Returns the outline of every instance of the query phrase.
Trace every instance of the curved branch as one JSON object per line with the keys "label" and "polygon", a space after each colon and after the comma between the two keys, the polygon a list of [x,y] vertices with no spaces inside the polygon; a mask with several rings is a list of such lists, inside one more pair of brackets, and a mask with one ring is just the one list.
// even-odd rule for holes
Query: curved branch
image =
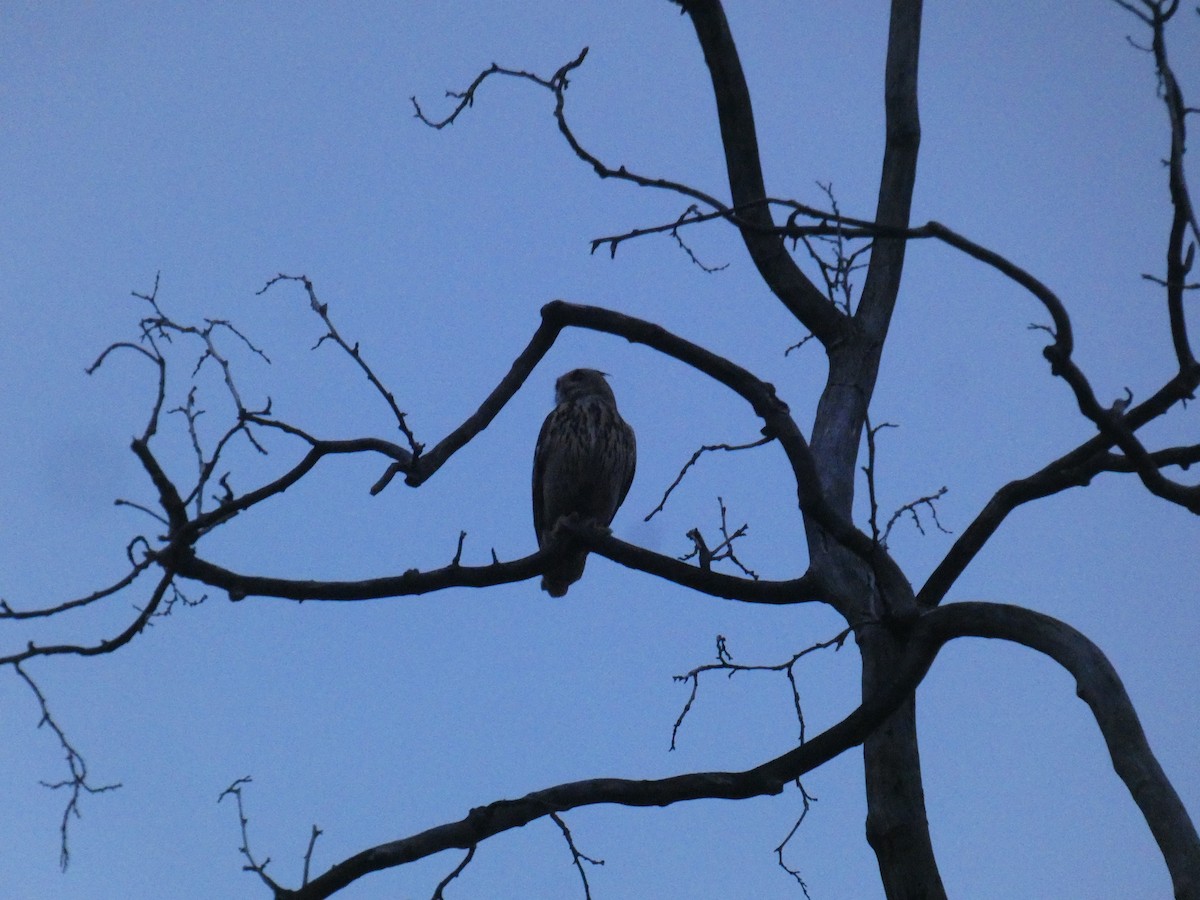
{"label": "curved branch", "polygon": [[247,419],[267,427],[274,427],[304,439],[310,444],[310,449],[300,461],[277,479],[240,496],[229,499],[210,512],[201,514],[178,530],[185,535],[189,543],[246,510],[272,497],[282,493],[298,482],[326,456],[356,453],[373,452],[399,460],[413,460],[409,451],[393,443],[375,438],[336,440],[317,439],[307,435],[295,427],[250,415]]}
{"label": "curved branch", "polygon": [[541,574],[547,561],[560,554],[548,546],[535,553],[516,560],[480,566],[466,566],[455,563],[429,571],[410,569],[399,575],[348,581],[280,578],[239,573],[193,555],[173,561],[179,575],[227,591],[231,600],[238,601],[251,596],[270,597],[302,601],[360,601],[392,597],[413,596],[454,587],[486,587],[526,580]]}
{"label": "curved branch", "polygon": [[[1185,469],[1200,460],[1200,446],[1168,448],[1147,454],[1143,462],[1108,452],[1115,442],[1107,433],[1099,433],[1029,476],[1011,481],[998,490],[954,543],[918,593],[918,602],[924,605],[935,605],[943,599],[954,583],[1010,513],[1020,505],[1075,487],[1086,486],[1096,476],[1105,472],[1137,473],[1147,462],[1156,467],[1179,466]],[[1180,401],[1192,395],[1197,383],[1197,376],[1178,372],[1148,399],[1124,412],[1124,423],[1133,432],[1162,415]]]}
{"label": "curved branch", "polygon": [[31,640],[23,651],[0,657],[0,665],[12,664],[17,665],[26,660],[34,657],[68,655],[88,657],[101,655],[112,652],[128,643],[145,628],[150,619],[158,609],[167,590],[171,585],[176,573],[168,568],[163,575],[154,590],[149,601],[139,612],[131,624],[116,636],[91,645],[69,644],[37,645]]}
{"label": "curved branch", "polygon": [[755,265],[769,288],[791,313],[828,348],[846,332],[846,319],[800,269],[777,234],[766,196],[750,93],[729,25],[719,0],[676,0],[693,23],[712,81],[733,206],[745,224],[738,224],[745,245]]}
{"label": "curved branch", "polygon": [[85,596],[66,601],[55,606],[26,610],[14,610],[4,599],[0,599],[0,619],[20,620],[53,616],[77,608],[88,605],[96,601],[115,594],[132,584],[138,576],[154,563],[153,557],[148,557],[132,565],[132,570],[113,584],[97,590]]}
{"label": "curved branch", "polygon": [[[778,440],[788,459],[796,481],[798,506],[835,538],[872,565],[880,578],[898,596],[911,596],[911,587],[887,552],[834,510],[823,497],[812,455],[787,406],[770,385],[734,363],[655,324],[598,307],[573,304],[558,300],[543,306],[541,325],[506,375],[476,411],[427,453],[415,457],[402,447],[376,439],[321,441],[294,427],[248,414],[259,425],[279,428],[310,443],[310,450],[294,467],[275,480],[188,521],[179,495],[146,445],[136,440],[133,447],[156,485],[177,545],[194,543],[200,536],[241,512],[293,486],[327,454],[376,451],[394,458],[388,473],[407,472],[407,484],[419,485],[433,475],[456,451],[487,427],[527,378],[564,328],[577,327],[617,335],[677,359],[728,387],[744,399],[764,422],[763,434]],[[175,553],[170,562],[181,575],[225,588],[237,599],[254,594],[301,599],[360,599],[417,594],[453,586],[484,586],[521,580],[540,573],[546,557],[540,553],[515,562],[478,567],[451,566],[428,573],[412,571],[400,576],[351,582],[295,581],[235,573],[185,553]],[[698,579],[690,568],[647,551],[631,552],[613,545],[612,553],[659,572],[711,594],[761,602],[795,602],[799,599],[815,599],[816,587],[807,581],[797,593],[798,581],[782,582],[777,594],[770,587],[744,590],[738,578],[728,583]],[[824,596],[825,600],[840,608],[847,598]]]}
{"label": "curved branch", "polygon": [[752,769],[738,772],[700,772],[653,780],[595,779],[567,783],[472,809],[463,819],[365,850],[337,864],[300,889],[276,891],[278,900],[316,900],[328,897],[365,875],[420,859],[449,848],[471,848],[490,837],[549,815],[588,805],[610,803],[633,807],[664,806],[693,799],[742,799],[781,792],[790,782],[860,743],[912,693],[924,677],[941,647],[954,638],[970,636],[995,638],[1019,643],[1049,656],[1070,672],[1077,682],[1077,692],[1093,712],[1117,771],[1143,814],[1163,854],[1178,898],[1200,898],[1200,841],[1182,805],[1145,740],[1137,715],[1116,673],[1101,651],[1080,632],[1049,616],[1014,606],[976,602],[953,604],[928,612],[912,628],[893,680],[837,724],[806,743]]}
{"label": "curved branch", "polygon": [[949,604],[938,611],[949,615],[933,618],[941,642],[953,636],[975,636],[1016,642],[1051,657],[1075,678],[1077,695],[1089,706],[1103,737],[1115,771],[1143,815],[1168,868],[1177,900],[1200,898],[1200,838],[1182,802],[1152,752],[1131,701],[1117,673],[1102,651],[1079,631],[1054,618],[1019,607],[978,602]]}
{"label": "curved branch", "polygon": [[798,505],[803,514],[819,524],[834,539],[871,566],[883,592],[895,602],[894,612],[911,612],[912,590],[902,572],[886,551],[836,510],[826,497],[812,452],[791,415],[787,404],[777,397],[773,385],[762,381],[740,366],[653,323],[601,308],[553,301],[542,309],[543,320],[565,326],[570,325],[615,334],[680,360],[724,385],[747,401],[764,423],[763,434],[778,439],[791,466],[797,489]]}
{"label": "curved branch", "polygon": [[543,319],[527,346],[514,361],[509,371],[474,413],[430,450],[414,460],[406,476],[406,484],[416,487],[427,480],[456,452],[488,426],[515,394],[552,346],[563,326],[547,320],[543,308]]}

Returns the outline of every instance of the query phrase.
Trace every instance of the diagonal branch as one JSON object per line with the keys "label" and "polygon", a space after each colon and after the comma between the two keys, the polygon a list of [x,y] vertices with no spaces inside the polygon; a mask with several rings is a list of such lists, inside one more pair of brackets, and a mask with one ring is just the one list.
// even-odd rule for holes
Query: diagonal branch
{"label": "diagonal branch", "polygon": [[[309,443],[309,451],[296,465],[275,480],[241,496],[225,498],[220,507],[189,520],[183,500],[144,440],[135,440],[132,446],[159,492],[159,499],[169,523],[173,549],[169,561],[179,574],[227,589],[235,599],[254,594],[296,598],[356,599],[425,592],[452,586],[483,586],[525,579],[538,573],[549,557],[543,552],[515,562],[478,567],[452,566],[426,573],[411,571],[401,576],[353,582],[295,581],[244,575],[226,570],[183,551],[219,524],[294,485],[328,454],[378,452],[394,458],[388,473],[407,473],[406,481],[415,487],[431,477],[457,449],[484,430],[513,396],[565,327],[576,327],[616,335],[682,361],[732,390],[747,402],[764,423],[763,434],[778,441],[793,469],[799,507],[854,553],[867,560],[896,596],[911,596],[911,588],[886,551],[833,510],[823,496],[812,455],[786,404],[777,397],[773,387],[734,363],[651,322],[597,307],[554,301],[542,308],[542,321],[531,340],[504,377],[475,413],[426,453],[416,456],[402,447],[376,439],[321,441],[297,428],[247,412],[244,421],[277,428]],[[672,571],[672,579],[721,596],[735,591],[742,596],[742,579],[713,586],[687,566]],[[666,571],[671,567],[647,552],[620,551],[625,559],[636,559],[636,567]],[[789,582],[788,600],[775,593],[768,602],[797,602],[796,582]],[[838,607],[846,599],[827,595],[822,598]]]}
{"label": "diagonal branch", "polygon": [[30,640],[24,650],[0,657],[0,665],[11,664],[18,665],[28,659],[36,657],[69,655],[86,657],[102,655],[112,652],[128,643],[142,631],[161,605],[167,589],[172,585],[176,572],[168,568],[155,588],[149,600],[129,625],[115,637],[102,639],[96,644],[37,644]]}
{"label": "diagonal branch", "polygon": [[383,398],[396,421],[398,428],[405,438],[409,446],[409,452],[414,456],[419,456],[423,448],[407,424],[406,413],[400,410],[392,392],[388,390],[362,356],[358,343],[351,345],[344,339],[333,323],[328,313],[328,304],[320,302],[311,281],[306,275],[293,276],[279,273],[268,281],[264,287],[257,292],[260,296],[280,281],[294,281],[300,283],[308,296],[310,307],[319,317],[327,329],[326,334],[319,339],[316,346],[327,340],[331,341],[341,348],[358,366],[378,394]]}
{"label": "diagonal branch", "polygon": [[298,890],[276,889],[276,900],[317,900],[328,897],[366,875],[411,862],[451,848],[470,849],[489,837],[580,806],[608,803],[634,807],[663,806],[694,799],[736,799],[779,794],[796,779],[860,743],[914,691],[924,677],[941,647],[954,638],[972,636],[999,639],[1021,644],[1053,658],[1076,679],[1078,695],[1089,705],[1109,750],[1117,774],[1126,785],[1160,847],[1179,898],[1200,898],[1200,841],[1182,805],[1150,749],[1134,709],[1116,673],[1103,653],[1087,637],[1059,620],[1020,607],[986,603],[960,603],[934,609],[913,626],[893,678],[840,722],[802,745],[749,770],[693,773],[652,780],[604,778],[571,782],[472,809],[464,818],[391,842],[372,847],[344,860]]}
{"label": "diagonal branch", "polygon": [[750,93],[728,22],[719,0],[676,0],[692,21],[710,73],[715,97],[733,207],[738,210],[740,232],[749,254],[768,287],[787,309],[827,347],[836,342],[846,331],[846,319],[801,270],[779,237],[767,202]]}

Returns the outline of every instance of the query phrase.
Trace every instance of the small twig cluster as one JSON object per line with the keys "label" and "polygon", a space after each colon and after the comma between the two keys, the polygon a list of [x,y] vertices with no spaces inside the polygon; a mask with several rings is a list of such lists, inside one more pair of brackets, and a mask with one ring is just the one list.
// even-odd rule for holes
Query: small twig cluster
{"label": "small twig cluster", "polygon": [[715,547],[709,548],[698,526],[688,531],[686,536],[693,542],[693,550],[678,558],[684,562],[696,558],[700,569],[711,572],[713,563],[728,559],[746,575],[754,580],[758,580],[758,574],[743,564],[734,551],[734,542],[745,536],[748,531],[748,524],[744,523],[731,533],[727,521],[727,509],[722,498],[718,497],[720,516],[719,528],[721,540]]}
{"label": "small twig cluster", "polygon": [[[798,242],[803,243],[810,257],[816,265],[823,281],[827,298],[848,315],[852,315],[854,287],[851,278],[853,272],[866,268],[866,263],[859,260],[871,250],[872,242],[868,241],[861,247],[851,250],[846,232],[840,225],[841,212],[833,192],[832,184],[817,181],[817,185],[825,194],[829,201],[832,212],[832,234],[798,235],[793,237],[793,247]],[[829,252],[827,257],[819,245],[824,245]]]}
{"label": "small twig cluster", "polygon": [[909,516],[922,536],[926,533],[920,514],[921,508],[925,509],[939,531],[945,534],[952,534],[942,524],[938,516],[936,502],[949,491],[945,485],[933,493],[905,503],[895,510],[883,528],[878,527],[879,513],[877,490],[877,434],[884,429],[899,427],[893,423],[886,422],[873,426],[868,415],[865,432],[867,449],[867,463],[861,468],[866,478],[870,511],[869,520],[873,538],[882,548],[886,549],[891,532],[895,524],[905,515]]}
{"label": "small twig cluster", "polygon": [[672,676],[676,682],[691,683],[691,691],[672,729],[670,749],[674,751],[679,732],[698,695],[700,676],[707,672],[722,671],[730,678],[740,672],[783,672],[788,680],[795,714],[799,728],[798,740],[802,745],[806,739],[806,728],[799,689],[794,670],[799,660],[817,651],[832,648],[837,652],[855,629],[848,627],[830,639],[818,642],[792,655],[790,659],[782,663],[749,665],[734,663],[723,634],[716,637],[717,662],[701,665],[682,675]]}

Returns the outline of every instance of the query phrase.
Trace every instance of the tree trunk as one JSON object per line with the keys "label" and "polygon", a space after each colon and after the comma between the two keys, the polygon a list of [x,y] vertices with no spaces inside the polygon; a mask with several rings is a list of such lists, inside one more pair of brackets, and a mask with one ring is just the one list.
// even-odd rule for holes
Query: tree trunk
{"label": "tree trunk", "polygon": [[[926,817],[916,727],[915,696],[907,701],[864,742],[864,758],[868,812],[866,822],[866,836],[876,855],[886,896],[890,900],[937,900],[946,896],[934,855]],[[859,642],[863,663],[863,696],[869,696],[890,680],[900,644],[884,627],[870,626],[860,631]]]}

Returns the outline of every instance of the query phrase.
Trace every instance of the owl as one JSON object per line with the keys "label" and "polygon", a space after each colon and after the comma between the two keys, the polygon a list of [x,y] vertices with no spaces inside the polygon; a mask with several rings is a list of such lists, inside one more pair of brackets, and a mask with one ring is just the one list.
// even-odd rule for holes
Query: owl
{"label": "owl", "polygon": [[[559,519],[572,515],[607,528],[627,494],[635,473],[636,445],[634,432],[618,413],[615,397],[602,372],[592,369],[575,369],[561,376],[556,382],[555,407],[542,424],[535,448],[532,483],[533,518],[539,548],[547,543]],[[553,597],[564,597],[570,585],[582,578],[587,552],[573,552],[545,572],[540,586]]]}

